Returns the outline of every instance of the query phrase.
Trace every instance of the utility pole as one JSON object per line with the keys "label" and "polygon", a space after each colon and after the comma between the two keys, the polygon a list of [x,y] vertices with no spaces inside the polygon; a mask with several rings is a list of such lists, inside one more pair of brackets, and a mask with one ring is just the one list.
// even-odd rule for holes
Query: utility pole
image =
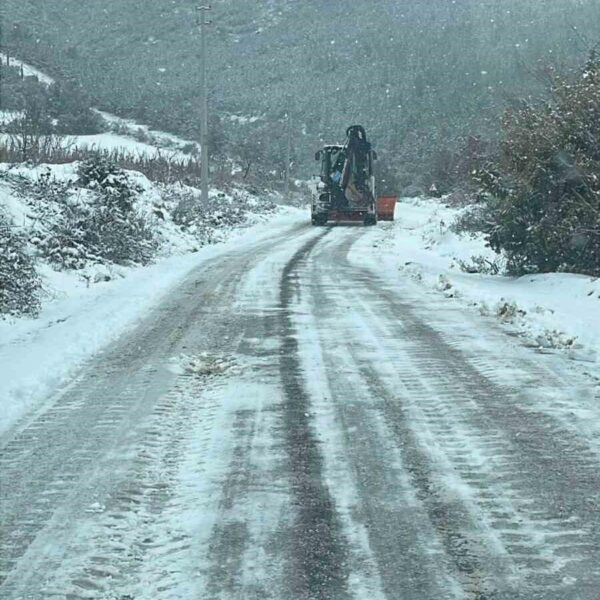
{"label": "utility pole", "polygon": [[207,131],[208,127],[207,106],[206,58],[206,39],[205,26],[211,23],[205,19],[205,12],[210,10],[210,6],[198,6],[197,10],[199,14],[199,22],[201,41],[201,119],[201,130],[200,134],[201,152],[201,199],[208,202],[208,180],[209,176],[208,161]]}
{"label": "utility pole", "polygon": [[290,176],[291,154],[291,117],[289,108],[288,107],[287,116],[287,139],[286,156],[285,173],[284,196],[286,202],[289,203],[289,188]]}

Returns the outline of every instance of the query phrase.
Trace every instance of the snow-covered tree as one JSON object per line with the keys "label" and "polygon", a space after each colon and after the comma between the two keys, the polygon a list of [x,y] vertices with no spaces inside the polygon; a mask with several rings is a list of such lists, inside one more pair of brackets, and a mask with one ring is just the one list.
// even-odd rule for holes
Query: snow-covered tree
{"label": "snow-covered tree", "polygon": [[4,213],[0,212],[0,317],[8,315],[14,316],[27,315],[36,316],[40,306],[40,292],[41,286],[39,277],[35,270],[33,261],[27,250],[26,241],[12,225]]}

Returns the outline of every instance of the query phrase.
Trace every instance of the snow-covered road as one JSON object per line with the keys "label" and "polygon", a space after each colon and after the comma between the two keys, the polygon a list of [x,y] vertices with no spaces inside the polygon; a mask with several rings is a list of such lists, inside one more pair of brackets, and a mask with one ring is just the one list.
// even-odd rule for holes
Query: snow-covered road
{"label": "snow-covered road", "polygon": [[90,361],[43,409],[8,433],[0,452],[1,487],[0,596],[10,599],[184,600],[188,599],[413,600],[595,600],[600,588],[600,407],[596,380],[558,355],[535,352],[494,323],[399,274],[390,277],[366,240],[377,233],[361,227],[286,227],[268,238],[225,252],[199,265],[139,324]]}

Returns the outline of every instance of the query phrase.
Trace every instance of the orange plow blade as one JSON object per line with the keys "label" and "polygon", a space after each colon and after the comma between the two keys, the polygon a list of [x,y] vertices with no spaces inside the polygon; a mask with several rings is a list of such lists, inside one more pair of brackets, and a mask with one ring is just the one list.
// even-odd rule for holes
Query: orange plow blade
{"label": "orange plow blade", "polygon": [[377,214],[378,220],[387,221],[394,221],[394,213],[397,200],[397,196],[380,196],[377,200]]}

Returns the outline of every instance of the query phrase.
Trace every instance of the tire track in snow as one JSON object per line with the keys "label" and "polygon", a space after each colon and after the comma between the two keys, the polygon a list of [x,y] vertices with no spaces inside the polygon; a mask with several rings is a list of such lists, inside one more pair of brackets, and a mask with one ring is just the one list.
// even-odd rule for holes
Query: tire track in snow
{"label": "tire track in snow", "polygon": [[[589,519],[599,488],[597,462],[587,445],[549,416],[525,410],[511,390],[493,383],[467,361],[457,347],[449,345],[441,335],[416,316],[412,306],[392,292],[371,272],[350,267],[345,270],[345,301],[360,308],[364,321],[372,324],[371,345],[385,344],[389,357],[394,356],[394,347],[404,343],[407,359],[396,358],[397,368],[379,369],[382,379],[365,367],[363,375],[384,399],[384,410],[390,423],[403,424],[398,431],[399,444],[406,449],[406,440],[418,433],[419,443],[409,445],[409,457],[414,448],[432,449],[444,461],[449,459],[454,478],[458,475],[465,491],[478,508],[473,517],[479,514],[487,528],[502,541],[506,553],[516,566],[521,585],[495,578],[508,596],[530,598],[543,593],[543,598],[595,598],[599,578],[597,529]],[[357,365],[368,363],[368,357],[354,347]],[[342,262],[349,244],[340,245],[338,265]],[[417,464],[417,480],[425,475],[423,468]],[[403,415],[404,398],[409,399],[407,413]],[[423,313],[423,298],[419,298],[418,312]],[[423,486],[429,497],[431,486],[426,481]],[[429,465],[436,465],[433,454]]]}
{"label": "tire track in snow", "polygon": [[[4,531],[0,543],[2,559],[0,577],[6,578],[0,589],[8,598],[17,588],[33,598],[45,598],[42,586],[56,580],[78,582],[73,596],[97,597],[106,586],[121,579],[132,586],[138,572],[152,579],[152,571],[139,559],[150,553],[151,544],[138,544],[127,527],[144,515],[157,513],[155,520],[165,530],[170,526],[174,510],[181,509],[156,502],[166,491],[160,486],[154,492],[134,493],[127,482],[128,476],[134,489],[148,479],[141,464],[159,465],[166,440],[159,430],[145,431],[143,423],[158,405],[157,419],[178,421],[171,413],[174,407],[159,404],[175,378],[164,370],[168,360],[189,344],[189,332],[218,348],[229,344],[229,332],[235,340],[239,334],[232,315],[218,311],[224,301],[234,299],[237,284],[252,263],[269,255],[273,247],[284,239],[296,244],[314,230],[300,228],[297,237],[288,233],[273,238],[209,262],[194,272],[134,330],[84,367],[79,377],[36,414],[26,419],[7,435],[1,453],[3,480],[0,509]],[[107,497],[115,508],[108,523],[102,509],[92,528],[99,550],[95,558],[76,548],[79,540],[88,538],[88,519],[81,516],[95,499]],[[155,589],[168,596],[169,584],[157,582]],[[110,554],[129,557],[115,566]],[[178,450],[173,446],[167,453],[174,464]],[[167,422],[163,428],[172,435],[180,435]],[[196,497],[186,486],[185,499]],[[133,461],[139,467],[135,472],[128,471]],[[177,582],[177,578],[163,575],[162,579]],[[110,543],[110,531],[115,532],[114,544]],[[141,531],[148,530],[148,523],[142,523]],[[135,564],[129,560],[130,555],[137,557]],[[204,452],[195,442],[194,449]],[[169,552],[176,551],[168,542]],[[210,279],[208,287],[201,280]]]}
{"label": "tire track in snow", "polygon": [[[331,255],[322,251],[312,262],[313,309],[315,317],[312,321],[318,329],[337,422],[341,422],[345,438],[345,451],[350,460],[358,494],[358,506],[354,518],[367,522],[370,546],[375,555],[386,598],[465,598],[455,577],[456,571],[447,559],[454,554],[470,577],[467,588],[477,593],[468,597],[486,599],[473,556],[460,547],[461,528],[448,517],[443,526],[448,532],[447,536],[440,535],[439,520],[431,519],[431,507],[424,503],[422,489],[415,481],[415,471],[420,475],[422,484],[426,483],[428,460],[421,460],[418,465],[406,453],[407,438],[398,449],[396,437],[387,420],[381,418],[381,390],[373,387],[371,377],[379,371],[382,360],[393,360],[394,354],[373,351],[369,356],[364,355],[372,340],[356,330],[364,316],[355,313],[356,295],[340,269],[344,261],[332,260]],[[348,234],[332,252],[345,252],[356,239]],[[448,553],[448,536],[452,536],[456,552]],[[447,515],[441,513],[442,504],[436,506],[440,519]]]}
{"label": "tire track in snow", "polygon": [[363,594],[355,593],[356,598],[402,598],[406,600],[420,600],[424,598],[460,598],[455,592],[457,588],[446,566],[443,550],[432,528],[428,527],[403,461],[383,420],[370,400],[371,392],[360,377],[359,366],[343,351],[348,347],[342,342],[332,349],[331,340],[321,339],[323,362],[320,367],[314,349],[306,351],[305,366],[310,376],[321,377],[320,401],[314,402],[322,445],[329,451],[325,461],[330,465],[332,492],[339,506],[344,507],[344,530],[352,541],[352,579]]}
{"label": "tire track in snow", "polygon": [[[473,488],[492,479],[489,489],[495,489],[499,501],[495,508],[490,498],[481,503],[488,513],[490,525],[500,533],[510,554],[533,590],[546,589],[547,598],[564,598],[576,590],[580,598],[595,598],[600,574],[600,544],[598,528],[591,517],[600,498],[600,477],[597,460],[587,442],[563,427],[556,419],[523,406],[519,391],[496,385],[469,364],[459,349],[448,345],[440,335],[413,315],[411,309],[387,298],[387,308],[394,317],[385,326],[397,335],[404,334],[411,340],[422,340],[422,348],[412,347],[411,362],[433,387],[431,397],[452,398],[451,402],[438,402],[427,417],[446,421],[457,424],[458,435],[446,431],[447,453],[451,456],[462,445],[464,449],[477,448],[492,467],[483,481],[466,482]],[[404,321],[401,328],[396,325],[401,314]],[[570,387],[566,387],[561,394],[570,395]]]}
{"label": "tire track in snow", "polygon": [[323,235],[308,242],[296,253],[283,270],[280,289],[282,344],[279,364],[285,399],[283,414],[284,436],[290,463],[291,487],[295,513],[291,541],[292,546],[288,576],[292,586],[293,597],[314,600],[342,600],[349,598],[348,585],[348,552],[335,506],[324,481],[322,461],[310,416],[311,400],[305,389],[293,315],[294,305],[302,291],[298,286],[297,271],[315,246],[331,230],[326,230]]}
{"label": "tire track in snow", "polygon": [[285,442],[285,427],[282,423],[285,399],[280,379],[281,319],[280,293],[277,285],[283,268],[295,251],[284,245],[272,251],[270,255],[247,270],[237,290],[233,310],[241,316],[240,324],[242,333],[236,352],[245,368],[238,381],[222,394],[223,403],[239,407],[231,413],[235,441],[226,474],[219,484],[217,515],[208,543],[209,551],[206,592],[208,598],[225,600],[236,597],[252,600],[277,600],[297,597],[289,575],[293,568],[289,566],[290,548],[296,544],[292,500],[290,494],[290,463]]}
{"label": "tire track in snow", "polygon": [[[150,505],[151,496],[147,495],[142,503],[121,503],[122,492],[117,491],[116,503],[105,519],[96,524],[92,538],[80,543],[81,548],[95,548],[94,556],[75,569],[70,569],[70,589],[94,597],[101,593],[117,597],[178,599],[193,596],[199,589],[206,598],[227,598],[241,594],[246,598],[271,598],[272,571],[278,569],[276,557],[269,556],[268,544],[255,533],[258,506],[273,508],[278,503],[273,500],[287,491],[277,487],[264,464],[257,465],[253,448],[257,431],[271,426],[263,417],[259,400],[261,389],[236,376],[231,384],[227,375],[209,387],[206,378],[187,375],[178,378],[168,397],[168,408],[161,403],[148,429],[148,440],[143,443],[136,462],[144,466],[131,471],[123,480],[126,489],[131,486],[144,487],[157,479],[165,501]],[[239,310],[219,315],[199,329],[191,322],[182,343],[187,352],[204,348],[225,347],[235,355],[247,345],[245,340],[250,334],[256,336],[264,320]],[[240,262],[223,277],[217,271],[202,288],[201,299],[209,302],[202,311],[214,315],[209,303],[235,300],[255,255]],[[193,532],[178,519],[184,514],[193,521],[202,519],[202,530]],[[120,577],[100,578],[96,562],[110,566]],[[251,570],[263,559],[269,561],[270,568],[261,566],[258,575]],[[182,459],[187,465],[182,474],[177,474]],[[262,518],[257,529],[272,524]],[[259,531],[263,536],[273,531]]]}
{"label": "tire track in snow", "polygon": [[[208,429],[213,421],[215,407],[209,403],[201,404],[194,401],[203,382],[196,382],[193,377],[186,375],[180,377],[170,392],[161,399],[147,422],[134,459],[120,483],[92,513],[89,525],[80,527],[80,534],[71,541],[68,561],[46,585],[45,593],[50,597],[61,593],[78,597],[99,597],[134,598],[153,589],[155,598],[178,585],[178,569],[168,569],[168,564],[181,564],[181,557],[192,545],[192,538],[185,529],[169,521],[168,515],[185,508],[174,493],[182,448],[188,444],[193,432],[197,436],[197,428],[190,428],[190,423],[201,423]],[[141,578],[144,583],[140,590],[140,572],[150,562],[161,576],[152,573]],[[163,569],[156,568],[159,563]]]}

